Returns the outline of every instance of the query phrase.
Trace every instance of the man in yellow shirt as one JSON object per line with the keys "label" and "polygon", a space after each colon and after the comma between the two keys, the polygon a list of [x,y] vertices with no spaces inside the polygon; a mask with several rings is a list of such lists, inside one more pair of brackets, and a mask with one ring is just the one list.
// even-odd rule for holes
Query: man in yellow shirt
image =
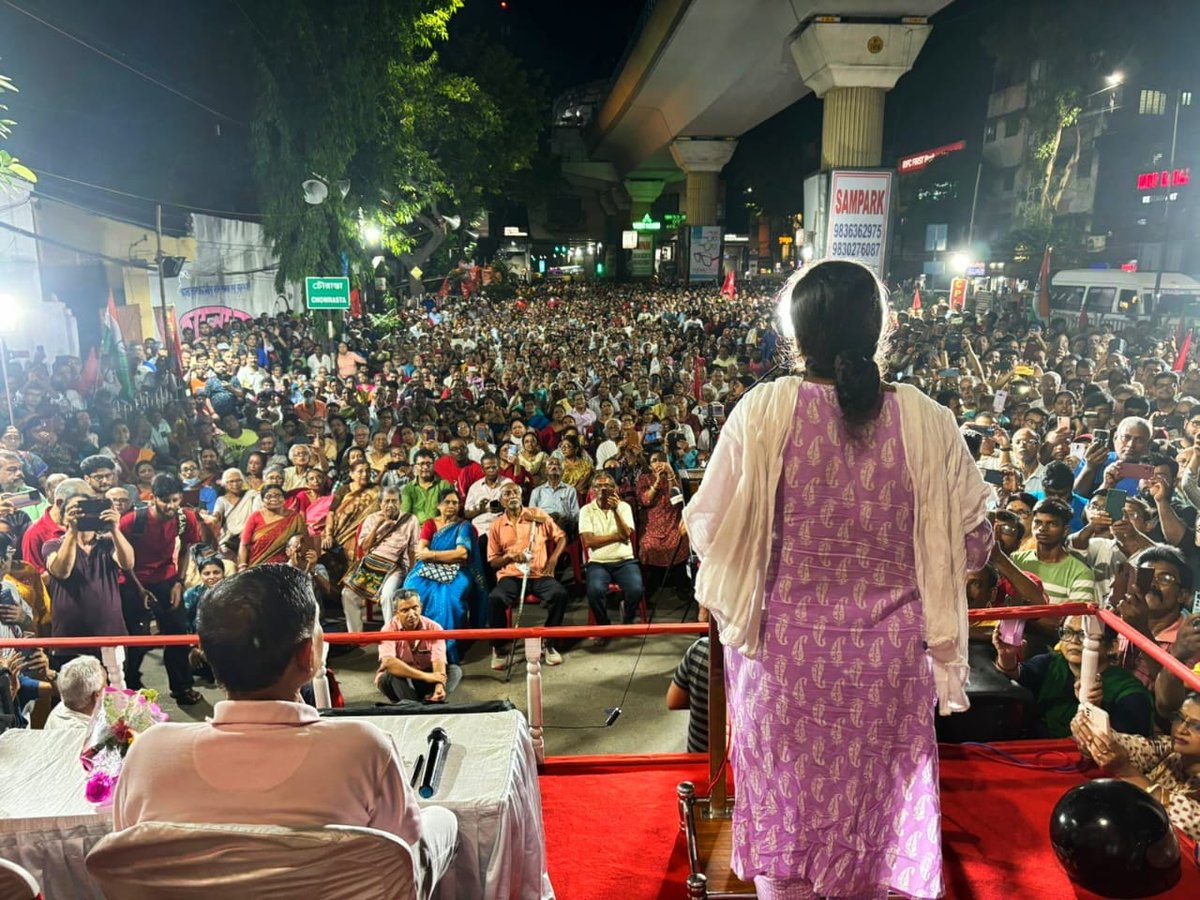
{"label": "man in yellow shirt", "polygon": [[[634,518],[630,506],[619,498],[614,480],[608,474],[600,472],[591,481],[597,497],[581,509],[579,520],[580,539],[589,554],[587,569],[587,593],[589,605],[598,624],[607,625],[609,621],[605,600],[611,582],[619,585],[624,595],[623,624],[631,623],[643,599],[644,589],[640,567],[633,551]],[[597,639],[596,644],[603,645],[605,639]]]}

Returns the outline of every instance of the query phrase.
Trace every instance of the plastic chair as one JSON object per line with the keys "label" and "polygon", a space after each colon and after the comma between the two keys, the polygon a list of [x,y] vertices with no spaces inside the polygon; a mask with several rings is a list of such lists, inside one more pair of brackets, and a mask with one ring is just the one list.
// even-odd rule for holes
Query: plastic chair
{"label": "plastic chair", "polygon": [[[622,589],[619,584],[612,582],[607,587],[608,596],[615,594],[621,595],[619,606],[622,621],[624,621],[624,597]],[[644,590],[643,595],[639,603],[639,611],[642,623],[647,624],[649,620],[647,599]],[[585,568],[588,561],[588,551],[580,543],[580,550],[581,560]],[[597,624],[594,613],[589,604],[588,621],[589,627]],[[586,591],[586,579],[583,583]],[[635,551],[635,562],[636,560],[636,549]]]}
{"label": "plastic chair", "polygon": [[332,825],[312,830],[293,830],[276,826],[225,824],[188,824],[145,822],[104,837],[87,856],[86,867],[106,896],[126,900],[260,900],[264,898],[319,897],[323,900],[355,900],[372,897],[418,900],[417,872],[413,849],[393,834],[364,827]]}
{"label": "plastic chair", "polygon": [[[540,599],[536,594],[530,593],[526,595],[525,606],[535,606],[540,604]],[[507,627],[512,628],[514,612],[513,607],[506,607],[506,614]]]}
{"label": "plastic chair", "polygon": [[18,864],[0,859],[0,898],[7,900],[41,900],[42,896],[38,882],[32,874]]}

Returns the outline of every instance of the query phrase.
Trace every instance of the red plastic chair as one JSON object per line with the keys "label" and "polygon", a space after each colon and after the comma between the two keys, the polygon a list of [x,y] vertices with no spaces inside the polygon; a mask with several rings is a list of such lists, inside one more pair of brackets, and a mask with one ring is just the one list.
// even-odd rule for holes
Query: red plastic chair
{"label": "red plastic chair", "polygon": [[[619,608],[621,615],[621,621],[624,621],[624,597],[623,592],[619,584],[613,582],[608,585],[607,590],[608,597],[614,594],[621,595]],[[639,611],[642,623],[647,624],[649,620],[647,599],[644,590],[643,595],[639,603]],[[580,559],[585,567],[588,560],[588,552],[580,541]],[[594,613],[589,605],[588,624],[593,627],[597,624]],[[584,586],[586,592],[586,581],[581,578],[581,582]]]}

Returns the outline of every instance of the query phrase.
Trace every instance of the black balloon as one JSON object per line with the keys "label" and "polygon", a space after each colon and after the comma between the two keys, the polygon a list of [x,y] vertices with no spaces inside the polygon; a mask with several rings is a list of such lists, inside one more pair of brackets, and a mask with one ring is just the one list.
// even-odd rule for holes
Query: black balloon
{"label": "black balloon", "polygon": [[1162,805],[1142,789],[1117,779],[1097,779],[1070,789],[1056,804],[1050,820],[1050,839],[1057,857],[1073,882],[1094,893],[1110,898],[1144,898],[1169,890],[1181,877],[1179,842]]}

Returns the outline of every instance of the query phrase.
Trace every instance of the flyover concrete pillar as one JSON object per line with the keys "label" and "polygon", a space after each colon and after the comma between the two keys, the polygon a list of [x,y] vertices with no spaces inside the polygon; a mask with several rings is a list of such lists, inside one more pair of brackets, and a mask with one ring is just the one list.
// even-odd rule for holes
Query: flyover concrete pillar
{"label": "flyover concrete pillar", "polygon": [[677,138],[671,145],[671,152],[675,162],[686,173],[686,212],[688,225],[717,225],[719,174],[735,152],[737,145],[737,138],[707,139]]}
{"label": "flyover concrete pillar", "polygon": [[912,66],[931,30],[930,26],[923,24],[889,24],[813,22],[791,40],[790,50],[802,80],[824,102],[821,168],[880,166],[882,160],[882,142],[885,95]]}
{"label": "flyover concrete pillar", "polygon": [[651,207],[661,194],[665,184],[663,180],[651,179],[625,179],[623,183],[631,200],[630,217],[631,222],[639,221],[650,212]]}

